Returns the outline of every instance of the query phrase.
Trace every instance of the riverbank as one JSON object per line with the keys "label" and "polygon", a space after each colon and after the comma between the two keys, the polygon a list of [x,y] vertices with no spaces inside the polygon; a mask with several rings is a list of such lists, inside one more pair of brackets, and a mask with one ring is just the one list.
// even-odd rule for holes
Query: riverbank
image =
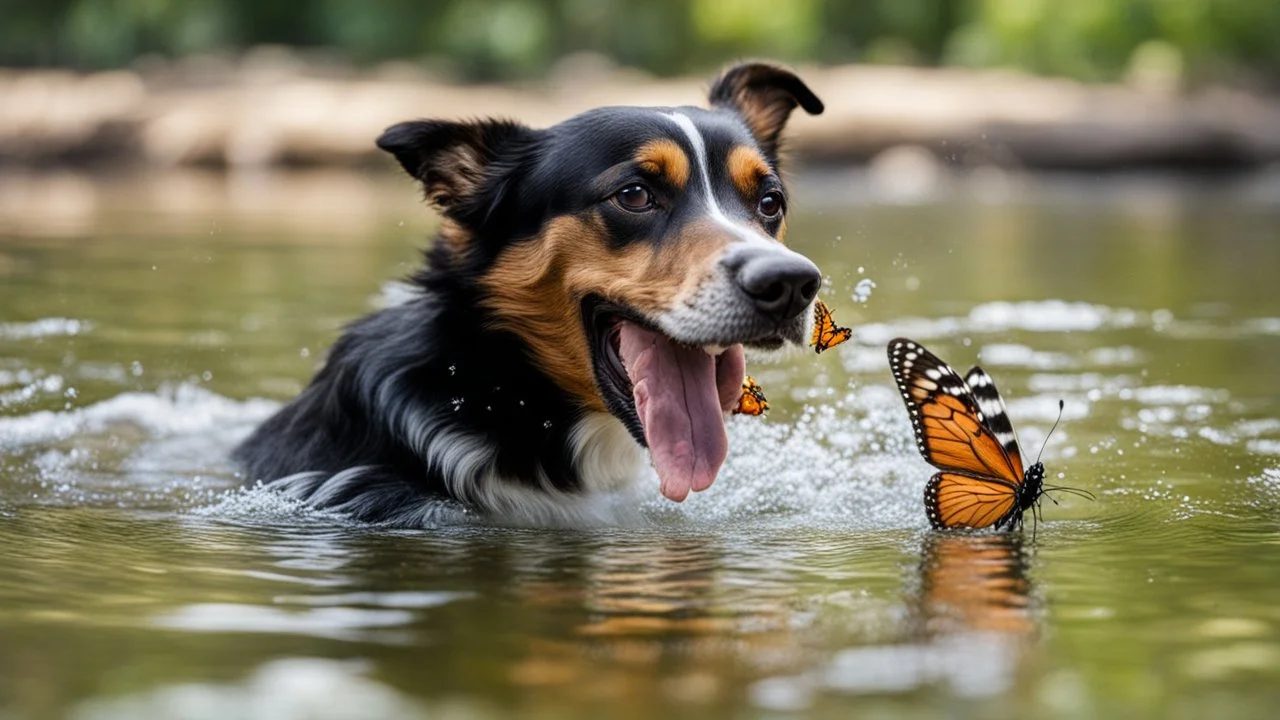
{"label": "riverbank", "polygon": [[[381,161],[372,141],[387,124],[412,117],[506,116],[542,127],[594,106],[616,104],[667,105],[703,104],[706,79],[653,79],[628,71],[592,66],[565,69],[538,86],[457,86],[435,79],[408,65],[387,66],[363,74],[324,72],[284,54],[255,53],[238,62],[173,64],[148,71],[118,71],[84,75],[63,71],[0,70],[0,165],[34,167],[206,167],[351,166]],[[1280,162],[1280,100],[1219,87],[1182,94],[1165,86],[1093,85],[1008,72],[861,66],[799,69],[828,107],[821,118],[795,117],[789,136],[789,151],[806,164],[864,163],[893,148],[923,147],[944,164],[968,167],[989,165],[1037,169],[1246,168]]]}

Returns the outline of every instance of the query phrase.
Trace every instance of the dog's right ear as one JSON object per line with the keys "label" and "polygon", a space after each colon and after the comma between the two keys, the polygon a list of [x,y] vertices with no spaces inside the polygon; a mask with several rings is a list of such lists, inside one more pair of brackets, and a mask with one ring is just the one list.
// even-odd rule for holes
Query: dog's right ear
{"label": "dog's right ear", "polygon": [[428,201],[450,214],[461,212],[485,190],[487,182],[499,171],[500,159],[512,156],[521,147],[531,142],[535,131],[521,124],[509,121],[487,120],[466,123],[432,120],[402,122],[390,127],[377,139],[377,147],[394,155],[409,174],[421,181]]}

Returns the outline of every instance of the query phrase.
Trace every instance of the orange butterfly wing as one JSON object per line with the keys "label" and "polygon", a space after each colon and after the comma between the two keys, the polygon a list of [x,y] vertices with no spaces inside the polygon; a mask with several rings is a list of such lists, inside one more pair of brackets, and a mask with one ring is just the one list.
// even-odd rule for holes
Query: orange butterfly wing
{"label": "orange butterfly wing", "polygon": [[[899,338],[890,342],[888,349],[890,365],[910,416],[920,452],[926,461],[943,471],[933,476],[925,488],[925,506],[933,528],[982,528],[1001,525],[1017,513],[1018,495],[1025,478],[1015,440],[1012,455],[1001,438],[1004,428],[994,431],[972,390],[952,368],[914,341]],[[989,395],[995,392],[992,385],[984,389],[983,398],[994,411]],[[1002,422],[1006,423],[1002,400],[998,409]]]}
{"label": "orange butterfly wing", "polygon": [[924,497],[927,515],[934,529],[983,528],[1002,525],[1016,510],[1018,496],[1016,487],[994,479],[958,472],[942,472],[932,476],[925,489]]}
{"label": "orange butterfly wing", "polygon": [[910,415],[920,452],[928,462],[941,470],[975,474],[1007,485],[1014,490],[1023,483],[1023,469],[1016,465],[998,437],[986,426],[986,419],[971,391],[955,371],[930,352],[912,341],[899,338],[889,344],[890,365]]}
{"label": "orange butterfly wing", "polygon": [[1016,468],[997,437],[984,426],[974,407],[953,395],[938,395],[919,403],[917,436],[926,444],[925,459],[939,469],[965,471],[1004,480],[1014,489],[1023,482],[1022,468]]}
{"label": "orange butterfly wing", "polygon": [[814,305],[815,323],[811,339],[811,343],[817,354],[848,341],[852,335],[851,328],[836,326],[830,309],[822,300],[817,300]]}
{"label": "orange butterfly wing", "polygon": [[759,384],[751,376],[746,376],[743,383],[743,392],[739,400],[737,407],[733,410],[733,414],[740,414],[752,416],[761,416],[770,408],[768,402]]}

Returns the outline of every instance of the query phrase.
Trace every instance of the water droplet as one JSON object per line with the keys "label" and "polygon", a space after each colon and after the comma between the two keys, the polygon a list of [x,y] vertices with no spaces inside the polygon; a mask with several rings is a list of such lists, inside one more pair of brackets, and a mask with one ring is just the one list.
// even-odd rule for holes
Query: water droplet
{"label": "water droplet", "polygon": [[852,299],[856,302],[862,304],[866,304],[870,297],[874,288],[876,287],[876,283],[869,278],[862,278],[856,285],[853,292]]}

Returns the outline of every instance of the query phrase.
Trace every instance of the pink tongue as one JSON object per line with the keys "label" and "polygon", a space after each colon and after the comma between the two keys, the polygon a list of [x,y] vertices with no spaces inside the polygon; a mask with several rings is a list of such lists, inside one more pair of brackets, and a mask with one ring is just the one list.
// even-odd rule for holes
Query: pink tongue
{"label": "pink tongue", "polygon": [[741,346],[734,345],[717,359],[700,349],[681,346],[661,335],[624,321],[621,325],[619,354],[632,381],[635,404],[655,468],[661,481],[661,492],[672,501],[683,501],[690,491],[702,491],[712,484],[727,454],[727,437],[722,413],[735,407],[746,367]]}

